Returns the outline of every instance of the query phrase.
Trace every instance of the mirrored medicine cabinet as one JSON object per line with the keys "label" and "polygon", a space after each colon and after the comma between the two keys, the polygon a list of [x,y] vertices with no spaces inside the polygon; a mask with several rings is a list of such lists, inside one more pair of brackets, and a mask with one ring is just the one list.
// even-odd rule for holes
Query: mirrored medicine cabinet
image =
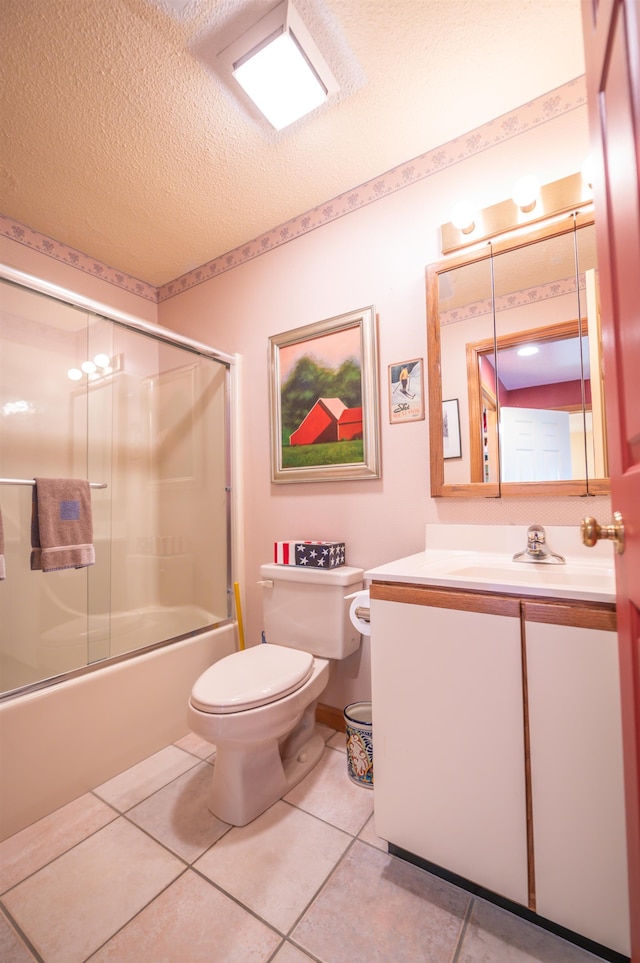
{"label": "mirrored medicine cabinet", "polygon": [[605,389],[601,347],[594,213],[572,214],[535,231],[489,243],[467,253],[445,259],[427,267],[427,334],[430,412],[431,490],[432,496],[593,495],[609,492],[604,401]]}

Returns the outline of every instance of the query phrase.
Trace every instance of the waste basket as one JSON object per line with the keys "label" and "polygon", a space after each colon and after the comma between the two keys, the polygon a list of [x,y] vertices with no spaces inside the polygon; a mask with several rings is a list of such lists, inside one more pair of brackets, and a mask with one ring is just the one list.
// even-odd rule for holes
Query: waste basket
{"label": "waste basket", "polygon": [[374,771],[373,766],[372,709],[372,702],[358,702],[348,705],[344,710],[344,716],[346,727],[347,759],[349,778],[358,785],[368,788],[373,788]]}

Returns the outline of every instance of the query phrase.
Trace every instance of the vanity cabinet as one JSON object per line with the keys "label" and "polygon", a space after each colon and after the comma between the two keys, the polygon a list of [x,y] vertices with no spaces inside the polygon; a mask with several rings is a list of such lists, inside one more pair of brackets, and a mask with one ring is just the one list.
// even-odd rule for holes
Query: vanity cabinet
{"label": "vanity cabinet", "polygon": [[599,607],[525,601],[523,605],[527,679],[536,910],[540,915],[630,956],[628,896],[619,678],[615,613]]}
{"label": "vanity cabinet", "polygon": [[374,779],[376,832],[385,840],[526,906],[528,897],[526,814],[520,613],[518,600],[397,586],[374,586],[371,590],[372,695],[374,718]]}
{"label": "vanity cabinet", "polygon": [[567,603],[376,581],[370,588],[376,832],[405,851],[532,910],[544,918],[625,955],[630,953],[619,691],[614,607],[599,603]]}

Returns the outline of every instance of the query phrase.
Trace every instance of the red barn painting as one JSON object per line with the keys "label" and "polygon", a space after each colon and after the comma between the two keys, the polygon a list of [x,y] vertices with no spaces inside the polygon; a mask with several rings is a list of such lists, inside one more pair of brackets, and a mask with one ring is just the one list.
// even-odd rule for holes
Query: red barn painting
{"label": "red barn painting", "polygon": [[362,407],[346,408],[338,420],[338,440],[348,440],[361,439],[363,436],[363,424]]}
{"label": "red barn painting", "polygon": [[289,437],[290,446],[314,444],[342,440],[363,438],[362,407],[348,409],[339,398],[320,398],[312,407],[299,426]]}

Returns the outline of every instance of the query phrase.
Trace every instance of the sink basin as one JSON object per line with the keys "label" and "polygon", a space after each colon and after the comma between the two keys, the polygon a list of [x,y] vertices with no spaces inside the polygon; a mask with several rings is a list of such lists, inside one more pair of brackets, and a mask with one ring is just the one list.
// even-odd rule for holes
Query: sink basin
{"label": "sink basin", "polygon": [[609,602],[615,602],[615,577],[614,566],[601,560],[567,559],[566,564],[514,562],[507,555],[475,552],[431,550],[398,560],[365,573],[366,578],[435,586],[440,585],[449,587],[553,598]]}
{"label": "sink basin", "polygon": [[514,585],[530,584],[538,588],[546,586],[560,586],[577,590],[592,589],[604,589],[608,587],[615,593],[614,569],[608,566],[594,566],[572,564],[560,565],[546,563],[482,562],[454,561],[437,566],[440,573],[461,578],[493,583],[507,583]]}

